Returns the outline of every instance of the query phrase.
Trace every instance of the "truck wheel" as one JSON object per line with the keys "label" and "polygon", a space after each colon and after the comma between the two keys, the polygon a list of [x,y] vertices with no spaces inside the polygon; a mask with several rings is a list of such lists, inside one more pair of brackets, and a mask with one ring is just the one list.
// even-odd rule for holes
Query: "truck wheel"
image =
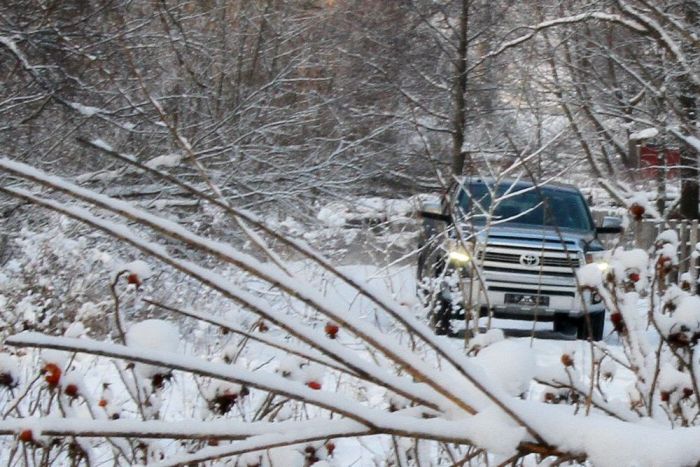
{"label": "truck wheel", "polygon": [[439,296],[434,306],[434,309],[429,312],[429,319],[430,325],[433,329],[436,335],[451,335],[451,327],[450,322],[452,311],[452,305],[451,301]]}
{"label": "truck wheel", "polygon": [[578,318],[574,318],[567,316],[555,315],[553,325],[554,331],[562,334],[568,337],[574,335],[578,335]]}
{"label": "truck wheel", "polygon": [[[605,320],[605,311],[602,311],[589,314],[591,326],[591,337],[593,341],[598,341],[603,340]],[[585,316],[583,316],[577,320],[579,320],[577,334],[577,339],[588,339],[589,333]]]}
{"label": "truck wheel", "polygon": [[450,321],[452,317],[452,301],[449,294],[444,290],[435,292],[425,288],[419,291],[421,301],[424,307],[428,309],[427,316],[429,325],[437,335],[451,335],[451,330]]}
{"label": "truck wheel", "polygon": [[424,308],[429,308],[427,315],[429,324],[437,335],[452,335],[451,322],[453,311],[452,297],[444,290],[436,291],[432,288],[440,286],[436,280],[442,277],[447,266],[438,248],[437,237],[439,231],[436,221],[424,217],[423,224],[423,229],[418,245],[420,252],[418,256],[416,276],[418,287],[417,293]]}
{"label": "truck wheel", "polygon": [[437,335],[451,335],[451,330],[450,321],[452,317],[452,301],[449,294],[442,290],[436,291],[433,289],[440,286],[435,279],[440,278],[445,267],[445,265],[443,261],[428,257],[419,261],[417,272],[418,293],[419,299],[424,308],[428,308],[427,316],[430,327],[434,330]]}

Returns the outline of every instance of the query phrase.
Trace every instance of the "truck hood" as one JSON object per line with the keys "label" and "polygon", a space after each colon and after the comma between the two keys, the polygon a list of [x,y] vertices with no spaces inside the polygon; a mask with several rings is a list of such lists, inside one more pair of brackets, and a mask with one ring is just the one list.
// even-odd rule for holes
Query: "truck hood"
{"label": "truck hood", "polygon": [[[540,227],[532,228],[513,225],[502,226],[492,226],[487,230],[481,230],[477,235],[478,242],[493,245],[500,243],[511,245],[516,244],[521,244],[525,247],[533,248],[543,248],[576,251],[589,251],[602,250],[603,246],[595,236],[595,232],[564,229],[560,229],[561,237],[553,227]],[[468,233],[473,226],[465,225],[464,233]]]}

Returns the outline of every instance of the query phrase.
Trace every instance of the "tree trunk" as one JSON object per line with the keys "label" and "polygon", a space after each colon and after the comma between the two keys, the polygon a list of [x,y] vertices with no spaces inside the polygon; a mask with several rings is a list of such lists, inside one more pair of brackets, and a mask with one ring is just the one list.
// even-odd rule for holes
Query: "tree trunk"
{"label": "tree trunk", "polygon": [[[680,214],[685,218],[690,219],[700,219],[698,207],[700,200],[698,180],[698,153],[694,148],[684,143],[680,148],[682,165],[681,174],[682,178],[681,187]],[[691,80],[689,76],[682,76],[681,93],[679,99],[686,121],[687,128],[692,135],[696,131],[697,113],[697,95],[700,90]],[[688,24],[697,26],[699,21],[698,3],[688,0],[684,5],[686,17]]]}
{"label": "tree trunk", "polygon": [[462,0],[461,4],[462,8],[460,19],[458,32],[459,36],[459,41],[455,66],[454,95],[453,103],[454,107],[452,137],[452,171],[454,175],[458,176],[462,174],[464,170],[465,161],[467,154],[463,150],[463,145],[465,138],[466,108],[467,66],[467,36],[469,20],[469,0]]}

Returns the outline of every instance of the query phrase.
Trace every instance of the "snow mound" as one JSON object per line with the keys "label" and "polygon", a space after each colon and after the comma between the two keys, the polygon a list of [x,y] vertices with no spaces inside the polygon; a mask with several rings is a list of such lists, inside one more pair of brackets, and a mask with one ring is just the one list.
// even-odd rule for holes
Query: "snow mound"
{"label": "snow mound", "polygon": [[179,165],[183,159],[181,154],[174,153],[170,154],[158,156],[146,162],[145,165],[146,166],[153,169],[156,169],[160,167],[175,167]]}
{"label": "snow mound", "polygon": [[622,248],[618,248],[613,254],[612,259],[618,262],[626,269],[635,269],[640,272],[646,270],[649,260],[649,255],[642,249],[637,248],[629,250],[623,250]]}
{"label": "snow mound", "polygon": [[71,102],[69,105],[75,110],[84,116],[89,117],[93,116],[99,113],[105,113],[104,110],[96,107],[90,106],[75,102]]}
{"label": "snow mound", "polygon": [[651,127],[653,128],[647,128],[630,134],[628,139],[635,141],[653,138],[657,136],[659,133],[658,129]]}
{"label": "snow mound", "polygon": [[493,328],[486,331],[488,332],[478,334],[469,341],[469,350],[477,353],[483,348],[500,341],[504,340],[505,336],[502,330],[497,328]]}
{"label": "snow mound", "polygon": [[327,206],[321,208],[317,216],[318,220],[331,227],[341,227],[345,225],[348,214],[347,210],[341,203],[332,203]]}
{"label": "snow mound", "polygon": [[123,265],[123,269],[127,270],[132,273],[136,274],[142,279],[146,279],[152,275],[152,271],[149,265],[145,261],[137,260]]}
{"label": "snow mound", "polygon": [[658,235],[656,239],[657,243],[668,243],[675,246],[679,245],[679,240],[678,233],[674,230],[665,230]]}
{"label": "snow mound", "polygon": [[603,278],[603,272],[600,268],[598,264],[594,263],[590,263],[583,266],[577,272],[578,281],[581,287],[585,287],[596,288],[602,286]]}
{"label": "snow mound", "polygon": [[84,336],[87,331],[83,323],[79,321],[75,321],[68,326],[64,333],[65,337],[75,338],[79,338]]}
{"label": "snow mound", "polygon": [[[154,319],[150,319],[135,323],[130,327],[126,334],[126,342],[128,346],[145,350],[154,350],[166,352],[177,352],[180,340],[180,334],[178,328],[172,323],[164,320]],[[144,377],[149,378],[157,374],[161,374],[165,372],[163,368],[150,365],[137,364],[135,367],[138,373]]]}
{"label": "snow mound", "polygon": [[515,425],[509,417],[498,408],[494,406],[490,406],[473,417],[471,421],[474,425],[475,429],[472,430],[471,437],[476,444],[484,447],[491,452],[505,456],[511,456],[516,450],[518,445],[522,440],[525,434],[525,429]]}
{"label": "snow mound", "polygon": [[482,349],[474,359],[491,378],[495,382],[499,384],[506,392],[514,396],[518,396],[526,392],[535,374],[535,359],[531,348],[524,342],[513,340],[504,340],[494,343]]}

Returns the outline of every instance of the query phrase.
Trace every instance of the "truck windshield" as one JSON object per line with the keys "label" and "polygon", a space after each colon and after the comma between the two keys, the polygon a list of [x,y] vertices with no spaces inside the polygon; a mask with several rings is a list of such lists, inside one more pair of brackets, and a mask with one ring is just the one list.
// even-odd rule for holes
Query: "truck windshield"
{"label": "truck windshield", "polygon": [[586,203],[579,192],[544,186],[537,189],[531,186],[514,185],[508,184],[488,185],[484,183],[473,183],[464,186],[459,195],[458,200],[461,214],[471,222],[484,224],[491,215],[490,222],[544,226],[557,226],[561,228],[589,231],[593,230],[592,221]]}

